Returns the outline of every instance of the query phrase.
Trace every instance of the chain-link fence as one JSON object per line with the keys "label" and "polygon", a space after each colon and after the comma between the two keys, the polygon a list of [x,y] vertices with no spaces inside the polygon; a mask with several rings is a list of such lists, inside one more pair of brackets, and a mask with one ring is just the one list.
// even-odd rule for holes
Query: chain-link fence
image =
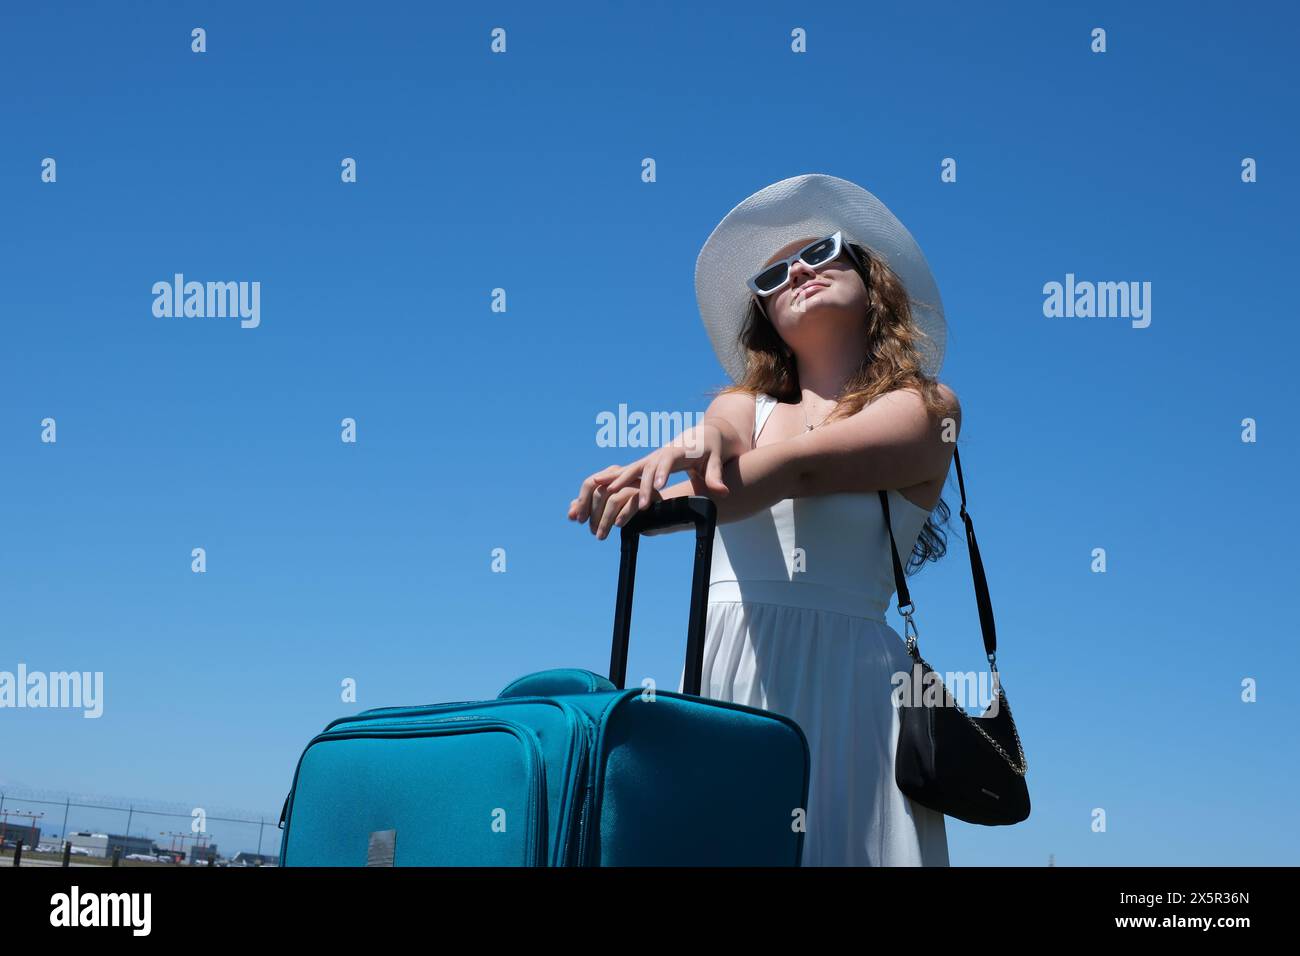
{"label": "chain-link fence", "polygon": [[30,862],[70,856],[66,844],[71,844],[71,861],[78,863],[107,863],[116,855],[119,860],[160,863],[186,861],[224,865],[274,865],[279,849],[278,815],[150,801],[23,790],[9,788],[0,792],[0,850],[5,858],[13,854]]}

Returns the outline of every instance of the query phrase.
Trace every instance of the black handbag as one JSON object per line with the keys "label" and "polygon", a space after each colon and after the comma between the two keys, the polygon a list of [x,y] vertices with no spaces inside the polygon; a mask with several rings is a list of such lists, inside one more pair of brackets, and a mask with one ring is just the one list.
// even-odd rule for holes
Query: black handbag
{"label": "black handbag", "polygon": [[[900,731],[896,748],[895,779],[902,792],[921,805],[969,823],[994,826],[1015,824],[1029,817],[1030,802],[1026,779],[1027,763],[996,665],[996,634],[988,588],[970,516],[966,510],[966,497],[959,456],[954,448],[961,503],[983,637],[996,696],[982,717],[973,717],[957,704],[938,673],[921,657],[917,644],[918,635],[912,616],[914,610],[892,532],[887,492],[879,491],[890,541],[899,612],[904,616],[907,651],[915,662],[900,698]],[[943,704],[936,701],[941,689]]]}

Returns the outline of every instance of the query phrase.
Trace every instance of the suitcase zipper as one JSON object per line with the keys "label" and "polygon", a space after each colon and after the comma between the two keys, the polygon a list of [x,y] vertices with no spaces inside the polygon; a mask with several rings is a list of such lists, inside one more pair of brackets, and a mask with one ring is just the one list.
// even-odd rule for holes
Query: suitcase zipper
{"label": "suitcase zipper", "polygon": [[591,786],[584,786],[578,829],[577,841],[577,858],[574,866],[585,867],[587,836],[587,819],[591,796]]}
{"label": "suitcase zipper", "polygon": [[583,757],[580,777],[582,784],[577,832],[575,839],[577,857],[573,865],[580,867],[586,866],[590,806],[594,794],[593,779],[594,758],[593,745],[593,736],[590,726],[584,725],[584,740]]}
{"label": "suitcase zipper", "polygon": [[444,704],[423,706],[378,708],[335,719],[328,724],[322,733],[327,732],[338,725],[359,720],[370,720],[383,719],[386,713],[398,714],[405,712],[411,716],[435,713],[451,708],[484,703],[483,701],[465,701]]}
{"label": "suitcase zipper", "polygon": [[387,712],[407,711],[421,709],[433,710],[464,705],[471,705],[485,703],[481,701],[465,701],[426,705],[396,706],[373,708],[360,712],[353,717],[341,718],[345,720],[357,717],[372,717]]}

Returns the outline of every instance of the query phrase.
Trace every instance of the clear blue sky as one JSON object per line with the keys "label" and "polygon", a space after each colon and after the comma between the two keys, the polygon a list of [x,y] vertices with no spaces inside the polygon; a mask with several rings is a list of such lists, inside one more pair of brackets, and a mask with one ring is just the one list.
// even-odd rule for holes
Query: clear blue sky
{"label": "clear blue sky", "polygon": [[[843,176],[871,189],[912,229],[937,276],[951,329],[942,377],[963,399],[962,460],[998,619],[1002,671],[1029,757],[1034,815],[1014,829],[948,824],[954,864],[1294,864],[1296,521],[1282,494],[1294,477],[1295,213],[1296,15],[1290,7],[1176,3],[836,5],[801,11],[786,4],[496,5],[161,3],[6,5],[0,25],[0,669],[104,671],[104,713],[0,710],[0,783],[277,813],[303,745],[331,719],[366,707],[489,698],[517,676],[556,665],[607,669],[618,551],[564,516],[583,476],[649,450],[598,448],[595,416],[619,409],[698,413],[725,380],[697,316],[692,275],[700,245],[727,210],[763,185],[809,171]],[[684,650],[689,539],[650,538],[643,551],[629,673],[674,690]],[[949,556],[911,580],[926,657],[949,671],[983,664],[954,473],[944,496],[954,512]],[[261,322],[153,317],[151,286],[179,272],[194,280],[261,282]],[[1043,284],[1078,279],[1152,282],[1152,321],[1043,317]],[[789,52],[791,28],[808,30],[808,54]],[[489,53],[489,32],[508,30],[508,54]],[[189,52],[194,26],[207,28],[208,53]],[[340,183],[342,158],[358,160],[358,183]],[[1109,31],[1105,55],[1088,50],[1095,26]],[[1241,183],[1242,158],[1257,159],[1259,182]],[[339,440],[343,417],[357,419],[357,444]],[[43,418],[57,419],[57,444],[39,441]],[[958,160],[958,182],[939,181],[943,158]],[[1240,702],[1242,679],[1258,681],[1258,703]],[[207,549],[207,573],[190,572],[193,547]],[[57,159],[57,183],[39,181],[44,157]],[[358,681],[358,702],[340,702],[342,679]],[[657,183],[640,181],[642,158],[657,160]],[[1108,572],[1090,572],[1092,549],[1106,549]],[[1245,417],[1258,421],[1258,443],[1240,441]],[[495,287],[507,289],[508,312],[490,310]],[[508,572],[491,573],[494,548],[506,549]],[[223,848],[251,842],[212,826]],[[1107,811],[1107,833],[1089,828],[1097,807]]]}

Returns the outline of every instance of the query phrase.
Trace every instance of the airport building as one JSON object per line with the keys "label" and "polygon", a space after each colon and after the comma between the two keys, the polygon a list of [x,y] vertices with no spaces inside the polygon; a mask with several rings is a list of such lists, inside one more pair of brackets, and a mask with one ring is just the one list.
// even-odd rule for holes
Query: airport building
{"label": "airport building", "polygon": [[189,861],[191,865],[198,863],[206,863],[213,861],[217,858],[217,845],[213,843],[203,846],[194,845],[190,847],[190,857]]}
{"label": "airport building", "polygon": [[4,821],[0,821],[0,847],[15,847],[20,841],[25,846],[34,848],[40,844],[40,831],[39,827],[14,824]]}
{"label": "airport building", "polygon": [[103,858],[110,858],[116,848],[121,848],[122,856],[135,853],[146,854],[153,854],[153,842],[151,838],[79,831],[68,834],[67,839],[74,849],[86,850],[92,856]]}

